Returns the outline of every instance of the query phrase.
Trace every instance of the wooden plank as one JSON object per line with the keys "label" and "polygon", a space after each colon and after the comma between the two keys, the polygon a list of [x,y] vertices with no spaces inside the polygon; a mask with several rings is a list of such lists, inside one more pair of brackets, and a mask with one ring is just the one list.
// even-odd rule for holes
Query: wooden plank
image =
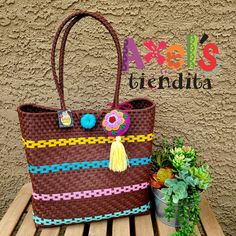
{"label": "wooden plank", "polygon": [[17,236],[34,236],[35,232],[36,232],[36,228],[32,218],[32,206],[31,204],[28,208],[28,211],[18,231],[16,235]]}
{"label": "wooden plank", "polygon": [[152,223],[151,216],[150,214],[148,215],[136,216],[135,219],[135,230],[136,236],[142,236],[146,235],[150,236],[154,236],[153,226]]}
{"label": "wooden plank", "polygon": [[[168,236],[172,233],[176,231],[177,230],[173,227],[168,226],[164,224],[158,219],[157,218],[157,223],[159,234],[160,236],[164,236],[164,235]],[[201,234],[197,226],[195,228],[197,235],[197,236],[201,236]],[[159,224],[161,225],[158,225]]]}
{"label": "wooden plank", "polygon": [[98,221],[100,222],[95,222],[90,224],[89,232],[88,236],[106,236],[107,228],[107,221]]}
{"label": "wooden plank", "polygon": [[176,231],[174,227],[169,227],[171,226],[166,225],[160,221],[160,220],[157,216],[156,218],[157,226],[159,234],[159,236],[168,236],[172,233]]}
{"label": "wooden plank", "polygon": [[27,183],[29,184],[25,184],[18,193],[16,197],[12,203],[11,204],[6,213],[2,219],[0,223],[0,235],[8,236],[11,235],[11,234],[15,227],[23,212],[29,201],[31,197],[32,191],[32,187],[31,183]]}
{"label": "wooden plank", "polygon": [[78,224],[74,225],[71,225],[67,226],[65,232],[64,236],[83,236],[84,228],[84,224]]}
{"label": "wooden plank", "polygon": [[200,215],[200,217],[202,224],[207,236],[224,236],[224,235],[223,231],[216,218],[207,200],[204,196],[202,196],[200,206],[201,210]]}
{"label": "wooden plank", "polygon": [[129,217],[122,217],[124,218],[115,219],[113,220],[112,227],[112,236],[130,236],[130,230]]}
{"label": "wooden plank", "polygon": [[197,236],[201,236],[201,234],[197,226],[195,228],[197,235]]}
{"label": "wooden plank", "polygon": [[42,229],[42,231],[40,235],[41,236],[58,236],[60,231],[60,227],[53,227],[51,228],[46,228]]}

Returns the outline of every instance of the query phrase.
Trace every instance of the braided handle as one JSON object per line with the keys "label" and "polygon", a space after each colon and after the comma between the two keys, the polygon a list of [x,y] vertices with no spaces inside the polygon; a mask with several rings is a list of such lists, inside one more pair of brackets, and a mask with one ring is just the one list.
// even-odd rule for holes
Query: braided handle
{"label": "braided handle", "polygon": [[[115,90],[113,103],[113,107],[118,107],[119,103],[119,96],[121,77],[122,63],[122,59],[121,50],[118,38],[114,30],[109,22],[102,16],[97,13],[95,13],[84,11],[81,11],[74,13],[67,17],[62,23],[59,27],[57,31],[53,40],[51,54],[51,64],[53,76],[60,99],[61,109],[65,110],[66,108],[64,96],[63,74],[64,68],[64,58],[66,42],[70,31],[76,22],[85,17],[89,16],[97,20],[104,25],[111,35],[115,44],[117,52],[118,59],[118,63],[117,76]],[[66,25],[66,29],[62,38],[60,51],[59,64],[59,77],[56,72],[55,53],[57,44],[60,34]]]}

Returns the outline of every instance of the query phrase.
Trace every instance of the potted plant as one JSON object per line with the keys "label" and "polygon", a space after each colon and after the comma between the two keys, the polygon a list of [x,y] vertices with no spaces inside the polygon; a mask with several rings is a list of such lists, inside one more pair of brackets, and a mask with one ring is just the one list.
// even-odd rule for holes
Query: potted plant
{"label": "potted plant", "polygon": [[174,227],[179,227],[177,232],[173,234],[176,236],[188,236],[196,234],[195,227],[199,221],[200,206],[199,208],[201,192],[207,188],[211,182],[211,177],[209,173],[209,166],[197,159],[197,153],[194,148],[184,145],[184,141],[181,137],[174,140],[173,144],[169,144],[167,141],[163,141],[161,148],[157,148],[152,156],[151,173],[151,185],[155,200],[156,209],[156,213],[162,222]]}

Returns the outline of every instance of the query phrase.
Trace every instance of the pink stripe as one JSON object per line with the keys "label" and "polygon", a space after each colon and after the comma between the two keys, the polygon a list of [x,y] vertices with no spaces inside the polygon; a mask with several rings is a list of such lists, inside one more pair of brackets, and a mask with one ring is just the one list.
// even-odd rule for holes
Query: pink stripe
{"label": "pink stripe", "polygon": [[90,190],[77,192],[73,192],[54,194],[40,194],[33,192],[33,198],[37,200],[48,201],[53,201],[68,200],[75,199],[88,198],[106,196],[117,194],[125,193],[133,191],[137,191],[142,189],[146,189],[149,185],[148,181],[143,183],[127,186],[118,187],[105,189]]}

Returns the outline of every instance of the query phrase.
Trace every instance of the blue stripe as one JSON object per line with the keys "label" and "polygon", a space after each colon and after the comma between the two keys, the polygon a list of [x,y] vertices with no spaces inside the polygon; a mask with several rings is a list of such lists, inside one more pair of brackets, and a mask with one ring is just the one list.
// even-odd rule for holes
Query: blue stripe
{"label": "blue stripe", "polygon": [[95,221],[113,218],[135,214],[142,213],[148,211],[150,208],[150,203],[148,203],[139,207],[128,210],[120,211],[121,212],[116,212],[109,214],[95,216],[89,217],[79,218],[75,218],[57,219],[53,219],[41,218],[33,214],[33,219],[37,225],[57,225],[66,224],[79,223]]}
{"label": "blue stripe", "polygon": [[[40,166],[28,165],[28,167],[27,167],[30,173],[35,174],[55,173],[57,172],[64,171],[74,170],[85,169],[94,168],[92,169],[103,168],[108,168],[109,164],[109,160],[103,160],[101,161],[93,161],[89,162],[89,161],[82,162],[64,163],[60,164],[44,165]],[[146,165],[150,163],[151,159],[151,157],[136,158],[137,157],[130,159],[129,160],[129,165],[132,166]]]}

